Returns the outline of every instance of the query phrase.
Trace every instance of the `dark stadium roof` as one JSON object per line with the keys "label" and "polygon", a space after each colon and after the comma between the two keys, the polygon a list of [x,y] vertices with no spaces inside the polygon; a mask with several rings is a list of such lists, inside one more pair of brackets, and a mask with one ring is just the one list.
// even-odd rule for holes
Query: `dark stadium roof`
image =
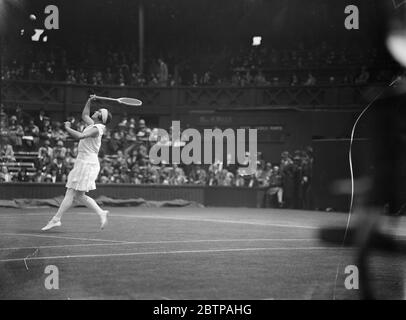
{"label": "dark stadium roof", "polygon": [[[314,41],[329,40],[338,44],[340,39],[355,38],[357,42],[370,37],[382,23],[382,9],[377,5],[383,1],[359,0],[350,1],[299,0],[149,0],[143,1],[145,9],[145,37],[148,44],[159,43],[166,46],[180,41],[208,43],[218,46],[222,44],[238,46],[241,41],[247,41],[254,35],[262,35],[265,41],[274,45],[284,45],[295,39]],[[74,42],[76,37],[110,37],[119,42],[137,41],[138,19],[138,6],[141,0],[56,0],[51,3],[57,5],[60,11],[60,20],[61,28],[58,32],[58,40]],[[28,18],[30,13],[36,14],[39,21],[43,21],[45,7],[50,2],[46,0],[4,0],[2,14],[7,22],[7,35],[18,33],[22,26],[30,23]],[[344,9],[347,4],[358,4],[361,14],[361,29],[356,32],[349,32],[342,26],[345,17]],[[336,36],[331,39],[331,32]],[[363,19],[364,14],[369,19]]]}

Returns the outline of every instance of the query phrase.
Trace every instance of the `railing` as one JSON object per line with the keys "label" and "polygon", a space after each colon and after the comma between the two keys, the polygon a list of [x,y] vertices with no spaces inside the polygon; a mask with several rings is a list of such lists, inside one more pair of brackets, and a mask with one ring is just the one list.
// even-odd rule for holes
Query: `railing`
{"label": "railing", "polygon": [[367,102],[387,85],[383,84],[355,85],[338,85],[298,86],[234,87],[162,87],[98,86],[70,84],[61,82],[7,81],[3,81],[2,94],[2,100],[6,107],[12,108],[19,104],[28,110],[35,110],[41,107],[54,111],[67,113],[72,112],[78,112],[89,95],[93,93],[114,97],[136,97],[143,100],[145,109],[151,114],[172,114],[198,110],[202,111],[217,110],[261,110],[269,108],[302,108],[306,109],[325,108],[329,109],[336,108],[358,108]]}

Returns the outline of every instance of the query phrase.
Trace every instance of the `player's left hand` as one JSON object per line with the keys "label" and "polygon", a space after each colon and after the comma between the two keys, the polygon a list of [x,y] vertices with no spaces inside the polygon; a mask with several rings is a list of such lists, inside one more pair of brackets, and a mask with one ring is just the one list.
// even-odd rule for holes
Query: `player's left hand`
{"label": "player's left hand", "polygon": [[71,122],[67,121],[65,123],[64,121],[65,128],[71,128]]}

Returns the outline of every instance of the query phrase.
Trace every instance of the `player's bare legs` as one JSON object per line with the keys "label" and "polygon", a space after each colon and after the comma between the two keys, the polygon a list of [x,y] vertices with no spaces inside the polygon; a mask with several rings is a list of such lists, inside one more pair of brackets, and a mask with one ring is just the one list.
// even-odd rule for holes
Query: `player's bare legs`
{"label": "player's bare legs", "polygon": [[46,226],[40,230],[45,231],[51,229],[51,228],[61,226],[61,219],[63,214],[72,206],[74,199],[76,195],[76,191],[72,189],[67,189],[65,196],[57,212],[54,217],[50,220]]}
{"label": "player's bare legs", "polygon": [[85,196],[85,192],[73,190],[74,189],[68,189],[62,202],[56,214],[55,215],[42,230],[44,231],[48,230],[52,228],[61,226],[61,220],[62,216],[72,205],[75,199],[79,201],[87,207],[95,212],[99,215],[101,222],[101,230],[105,227],[107,223],[107,218],[108,210],[102,210],[98,205],[95,200],[86,195]]}
{"label": "player's bare legs", "polygon": [[107,215],[109,212],[108,210],[104,210],[100,208],[100,207],[95,200],[85,194],[85,192],[79,191],[78,190],[76,197],[76,199],[86,206],[87,207],[95,212],[99,215],[101,222],[101,229],[103,229],[107,223]]}

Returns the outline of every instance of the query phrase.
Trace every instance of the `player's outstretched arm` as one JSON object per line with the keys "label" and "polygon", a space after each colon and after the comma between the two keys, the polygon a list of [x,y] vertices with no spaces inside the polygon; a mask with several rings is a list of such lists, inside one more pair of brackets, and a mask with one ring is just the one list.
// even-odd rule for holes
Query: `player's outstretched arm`
{"label": "player's outstretched arm", "polygon": [[71,128],[71,123],[67,121],[67,122],[63,123],[65,124],[65,128],[70,135],[74,138],[79,140],[90,137],[97,137],[99,134],[98,128],[94,127],[86,132],[86,133],[79,132]]}
{"label": "player's outstretched arm", "polygon": [[88,125],[93,125],[94,123],[93,119],[90,116],[90,111],[91,103],[94,99],[95,101],[95,95],[91,95],[89,99],[88,99],[84,108],[82,112],[82,120]]}

